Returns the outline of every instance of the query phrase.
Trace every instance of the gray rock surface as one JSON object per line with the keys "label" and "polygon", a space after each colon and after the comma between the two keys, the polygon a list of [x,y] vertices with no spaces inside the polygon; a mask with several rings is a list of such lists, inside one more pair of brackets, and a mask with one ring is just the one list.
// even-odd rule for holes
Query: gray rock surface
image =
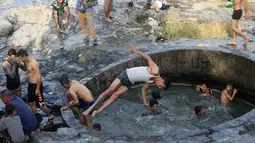
{"label": "gray rock surface", "polygon": [[0,19],[0,37],[5,37],[9,36],[9,35],[12,31],[13,30],[13,26],[9,21],[2,19]]}

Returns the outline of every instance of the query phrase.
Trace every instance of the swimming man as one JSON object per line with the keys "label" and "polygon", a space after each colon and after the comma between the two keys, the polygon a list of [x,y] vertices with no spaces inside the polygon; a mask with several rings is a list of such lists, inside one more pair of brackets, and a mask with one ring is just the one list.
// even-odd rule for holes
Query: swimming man
{"label": "swimming man", "polygon": [[144,106],[148,107],[149,108],[146,97],[147,93],[147,90],[151,84],[155,82],[155,84],[159,87],[157,88],[166,89],[168,88],[168,80],[164,80],[164,79],[160,77],[159,68],[153,61],[150,56],[142,52],[137,50],[134,45],[130,44],[130,50],[135,53],[142,56],[143,58],[147,60],[149,66],[143,66],[130,68],[120,73],[120,75],[115,79],[107,90],[102,93],[91,107],[82,114],[87,115],[88,115],[96,105],[102,101],[103,101],[103,99],[111,94],[113,95],[103,104],[99,110],[93,112],[92,117],[93,117],[101,112],[107,107],[121,95],[128,91],[128,90],[134,83],[139,82],[145,82],[145,83],[142,89],[142,98]]}

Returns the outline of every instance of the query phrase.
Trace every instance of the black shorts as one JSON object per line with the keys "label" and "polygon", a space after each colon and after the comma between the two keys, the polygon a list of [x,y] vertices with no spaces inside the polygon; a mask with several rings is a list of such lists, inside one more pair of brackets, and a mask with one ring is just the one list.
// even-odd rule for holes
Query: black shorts
{"label": "black shorts", "polygon": [[44,105],[43,90],[43,85],[41,82],[40,89],[40,94],[42,95],[36,96],[36,86],[38,85],[29,83],[27,90],[28,94],[27,92],[28,99],[28,102],[34,102],[32,103],[36,102],[36,106],[39,107],[45,106]]}
{"label": "black shorts", "polygon": [[131,83],[128,77],[126,70],[122,72],[118,75],[117,79],[118,78],[120,80],[122,85],[127,87],[129,90],[133,84]]}
{"label": "black shorts", "polygon": [[242,16],[242,9],[238,9],[240,10],[234,10],[232,17],[232,19],[239,20],[240,20],[240,19]]}

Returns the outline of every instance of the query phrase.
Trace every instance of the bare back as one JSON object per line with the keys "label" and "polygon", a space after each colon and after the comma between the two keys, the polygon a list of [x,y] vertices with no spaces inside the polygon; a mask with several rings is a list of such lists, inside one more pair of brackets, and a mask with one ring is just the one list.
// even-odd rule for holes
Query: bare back
{"label": "bare back", "polygon": [[236,10],[241,9],[242,0],[235,0],[233,1],[234,3],[233,9]]}
{"label": "bare back", "polygon": [[91,102],[95,100],[90,90],[85,86],[79,82],[77,81],[72,81],[69,90],[70,93],[75,92],[78,97],[79,98],[85,101],[86,102]]}
{"label": "bare back", "polygon": [[[39,78],[41,78],[41,74],[39,68],[39,64],[33,57],[29,57],[29,61],[28,61],[27,65],[28,79],[29,83],[36,84],[38,79]],[[37,76],[38,74],[39,76],[38,78]]]}

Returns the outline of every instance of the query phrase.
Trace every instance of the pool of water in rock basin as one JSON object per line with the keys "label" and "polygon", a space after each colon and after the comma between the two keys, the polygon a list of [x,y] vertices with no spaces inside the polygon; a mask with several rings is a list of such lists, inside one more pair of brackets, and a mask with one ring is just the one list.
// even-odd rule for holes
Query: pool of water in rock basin
{"label": "pool of water in rock basin", "polygon": [[[129,91],[124,95],[123,95],[105,110],[100,114],[93,118],[93,123],[100,123],[102,127],[102,132],[108,133],[116,135],[137,136],[162,136],[167,135],[174,136],[181,133],[190,132],[197,130],[206,129],[220,124],[238,117],[251,110],[253,107],[237,99],[231,103],[227,105],[222,105],[219,99],[221,93],[214,92],[212,96],[200,96],[201,93],[197,92],[194,87],[180,86],[172,86],[169,90],[161,91],[161,99],[157,101],[160,103],[158,107],[162,114],[156,115],[145,116],[141,117],[142,114],[149,111],[143,105],[141,99],[141,87],[135,88]],[[206,113],[205,115],[194,120],[190,119],[193,113],[194,108],[197,104],[206,108]],[[152,98],[151,95],[152,91],[158,90],[157,88],[153,87],[148,90],[148,101]]]}

